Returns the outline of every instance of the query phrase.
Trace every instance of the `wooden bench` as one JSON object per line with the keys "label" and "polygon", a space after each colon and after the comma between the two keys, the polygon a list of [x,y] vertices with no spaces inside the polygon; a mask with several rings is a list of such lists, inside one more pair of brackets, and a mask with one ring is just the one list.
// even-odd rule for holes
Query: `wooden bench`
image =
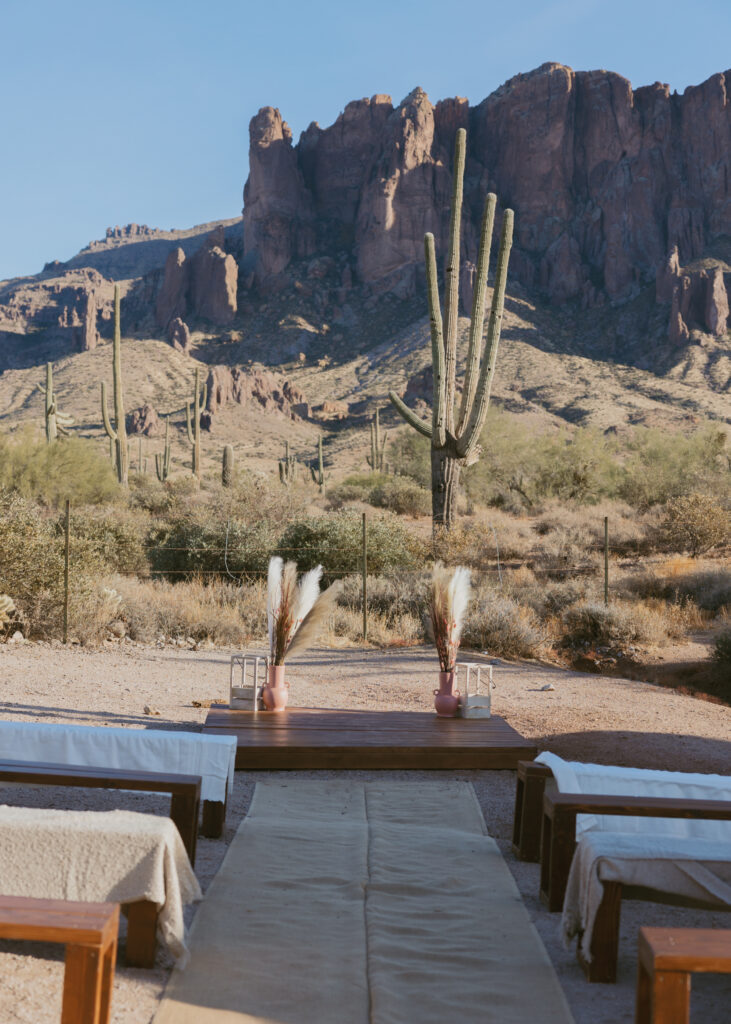
{"label": "wooden bench", "polygon": [[192,865],[195,861],[201,787],[201,776],[89,767],[2,760],[0,764],[0,782],[87,788],[97,788],[167,793],[171,794],[170,817],[178,828]]}
{"label": "wooden bench", "polygon": [[672,928],[643,928],[639,930],[638,975],[635,1024],[689,1024],[690,1012],[691,973],[731,973],[731,930],[686,929]]}
{"label": "wooden bench", "polygon": [[678,798],[659,798],[562,793],[544,792],[541,846],[540,897],[552,913],[562,909],[570,869],[576,846],[576,819],[578,814],[588,814],[707,820],[731,820],[731,800],[693,800]]}
{"label": "wooden bench", "polygon": [[119,905],[110,903],[87,903],[0,896],[0,938],[15,940],[29,940],[63,943],[66,948],[61,1024],[109,1024],[119,919]]}
{"label": "wooden bench", "polygon": [[538,762],[523,760],[517,764],[517,778],[512,841],[512,849],[517,858],[524,861],[537,862],[540,858],[541,825],[542,821],[543,798],[546,782],[553,777],[551,768]]}

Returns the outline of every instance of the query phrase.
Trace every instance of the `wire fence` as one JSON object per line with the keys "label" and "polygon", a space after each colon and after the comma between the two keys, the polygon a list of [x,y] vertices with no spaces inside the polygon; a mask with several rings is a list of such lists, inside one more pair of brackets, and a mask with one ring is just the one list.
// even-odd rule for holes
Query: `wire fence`
{"label": "wire fence", "polygon": [[[231,567],[229,560],[232,554],[229,538],[230,521],[227,526],[224,547],[176,545],[150,545],[145,548],[146,557],[153,565],[115,566],[114,572],[122,576],[178,580],[198,578],[208,579],[227,578],[239,585],[268,576],[268,560],[275,555],[291,558],[305,556],[310,564],[314,561],[321,562],[324,576],[331,581],[359,575],[361,582],[363,625],[363,639],[368,640],[368,626],[369,537],[367,513],[363,512],[359,546],[328,546],[325,551],[312,545],[285,546],[277,545],[267,552],[260,552],[256,560],[261,566]],[[511,561],[501,560],[497,534],[493,531],[496,560],[470,566],[471,575],[478,580],[495,580],[501,588],[511,574],[527,567],[534,578],[550,580],[583,577],[597,574],[597,564],[537,566],[525,560]],[[64,602],[63,635],[67,643],[69,595],[72,584],[72,538],[70,504],[67,500],[64,524]],[[422,580],[429,574],[428,564],[418,568],[395,566],[388,569],[380,565],[371,577],[402,582]],[[156,568],[161,556],[185,556],[200,556],[201,560],[223,555],[223,567],[190,566],[178,567],[167,565]],[[594,550],[602,550],[604,555],[604,602],[608,605],[609,589],[609,541],[608,518],[604,516],[604,544]],[[333,565],[331,559],[337,563],[341,557],[348,565]],[[428,545],[425,545],[425,563],[429,557]],[[432,551],[435,561],[437,552]]]}

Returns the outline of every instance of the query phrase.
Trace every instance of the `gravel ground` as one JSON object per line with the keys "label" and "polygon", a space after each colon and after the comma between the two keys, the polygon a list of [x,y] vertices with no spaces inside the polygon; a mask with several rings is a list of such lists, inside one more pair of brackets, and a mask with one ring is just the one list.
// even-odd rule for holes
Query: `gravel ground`
{"label": "gravel ground", "polygon": [[[496,663],[493,709],[526,737],[566,758],[667,769],[728,773],[731,769],[731,709],[644,683],[568,672],[531,663]],[[0,645],[1,714],[6,718],[138,727],[198,729],[208,712],[191,702],[228,698],[228,652],[220,650],[154,649],[119,642],[98,651],[27,643]],[[731,928],[729,915],[624,901],[618,983],[613,986],[588,985],[571,952],[564,949],[558,937],[559,916],[548,914],[538,900],[538,866],[517,862],[510,852],[515,776],[510,772],[460,772],[448,774],[473,782],[490,832],[499,844],[555,966],[578,1024],[629,1024],[633,1021],[637,929],[642,923]],[[431,650],[421,647],[396,650],[315,650],[290,666],[291,704],[305,706],[396,709],[430,709],[437,666]],[[54,1024],[59,1019],[63,953],[58,947],[0,941],[0,1024]],[[167,801],[156,796],[28,787],[1,787],[0,803],[97,809],[117,807],[165,814]],[[113,1024],[147,1024],[152,1018],[172,964],[161,955],[154,971],[117,968],[112,1011]],[[212,879],[249,804],[258,775],[238,773],[222,841],[199,839],[196,872],[204,890]],[[699,976],[693,980],[693,1019],[709,1024],[726,1024],[731,1003],[731,977]],[[391,773],[396,776],[439,778],[445,773]],[[145,704],[160,712],[158,717],[144,714]],[[363,779],[375,773],[352,773]],[[540,690],[549,681],[555,690]]]}

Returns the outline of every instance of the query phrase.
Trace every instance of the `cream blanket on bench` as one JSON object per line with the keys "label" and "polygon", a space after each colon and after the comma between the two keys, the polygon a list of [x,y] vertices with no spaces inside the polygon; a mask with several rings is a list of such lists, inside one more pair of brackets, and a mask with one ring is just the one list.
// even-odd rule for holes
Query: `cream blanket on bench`
{"label": "cream blanket on bench", "polygon": [[[603,882],[615,882],[701,903],[731,909],[731,848],[727,843],[712,839],[684,838],[665,836],[645,836],[620,833],[588,832],[579,841],[571,866],[563,908],[562,931],[567,945],[575,935],[582,934],[581,951],[587,961],[591,960],[590,948],[597,913],[604,891]],[[646,826],[651,828],[655,822],[645,819]]]}
{"label": "cream blanket on bench", "polygon": [[[569,762],[551,753],[543,752],[535,760],[551,769],[559,791],[563,793],[684,799],[682,800],[731,800],[731,777],[712,774],[688,773]],[[591,830],[640,834],[645,836],[649,833],[686,838],[694,837],[731,843],[731,821],[707,821],[695,819],[656,818],[584,814],[577,816],[576,838]]]}
{"label": "cream blanket on bench", "polygon": [[235,736],[212,736],[191,732],[12,721],[2,720],[0,724],[0,758],[89,767],[200,775],[202,780],[201,800],[225,803],[227,783],[229,793],[233,787],[237,741]]}
{"label": "cream blanket on bench", "polygon": [[108,812],[67,811],[3,806],[0,810],[0,891],[4,895],[54,899],[131,903],[147,899],[158,907],[158,940],[185,963],[187,956],[182,905],[201,899],[201,891],[177,829],[169,818],[119,810]]}

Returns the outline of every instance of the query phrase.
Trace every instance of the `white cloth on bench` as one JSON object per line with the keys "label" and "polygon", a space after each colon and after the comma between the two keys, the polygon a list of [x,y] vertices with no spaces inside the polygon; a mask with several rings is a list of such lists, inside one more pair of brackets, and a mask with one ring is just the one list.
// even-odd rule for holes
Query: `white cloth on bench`
{"label": "white cloth on bench", "polygon": [[[551,769],[559,791],[563,793],[681,799],[686,800],[731,800],[731,777],[709,774],[675,772],[568,762],[549,752],[543,752],[535,759]],[[585,814],[577,816],[576,838],[590,830],[642,834],[652,833],[680,837],[695,837],[702,839],[731,842],[731,821],[707,821],[695,819],[674,819]]]}
{"label": "white cloth on bench", "polygon": [[211,736],[193,732],[14,721],[1,720],[0,725],[0,758],[89,767],[200,775],[202,780],[201,799],[223,803],[226,799],[226,784],[230,793],[233,787],[237,741],[235,736]]}
{"label": "white cloth on bench", "polygon": [[159,941],[184,963],[187,958],[182,906],[201,899],[201,891],[177,828],[169,818],[127,811],[95,812],[11,807],[0,805],[0,889],[4,895],[93,902],[102,901],[129,903],[145,900],[155,903],[159,912],[157,931]]}
{"label": "white cloth on bench", "polygon": [[[671,896],[731,909],[731,850],[727,843],[712,839],[686,838],[599,832],[589,832],[580,839],[572,863],[568,881],[561,924],[564,941],[568,944],[575,935],[581,934],[581,952],[588,962],[591,958],[590,949],[596,916],[604,891],[603,882],[619,882],[626,886],[641,887]],[[644,819],[646,828],[653,827],[654,821]]]}

